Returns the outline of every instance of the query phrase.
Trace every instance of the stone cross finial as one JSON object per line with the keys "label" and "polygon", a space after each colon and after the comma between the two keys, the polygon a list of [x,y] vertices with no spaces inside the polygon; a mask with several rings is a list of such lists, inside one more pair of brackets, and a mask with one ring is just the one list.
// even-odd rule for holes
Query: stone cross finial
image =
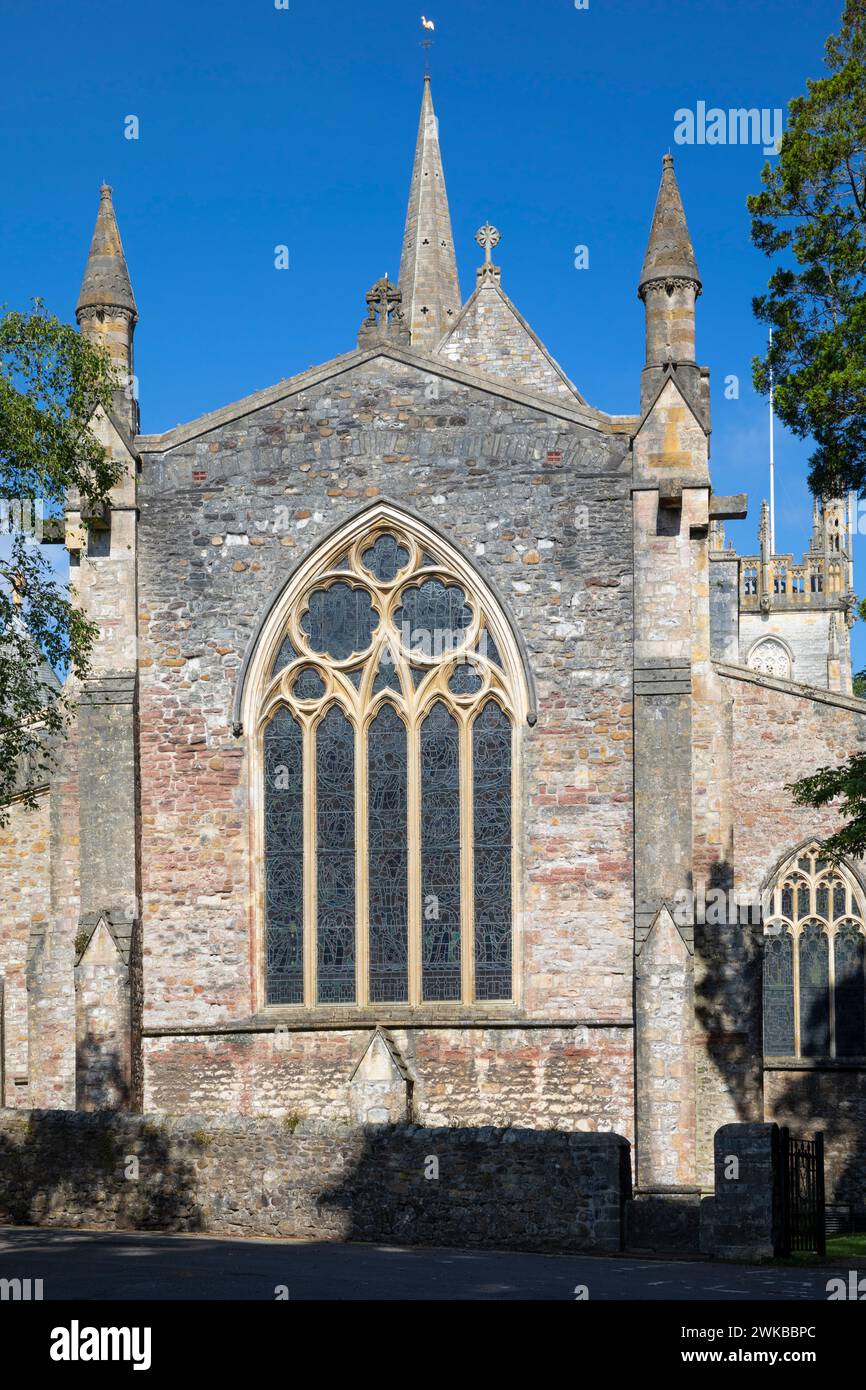
{"label": "stone cross finial", "polygon": [[398,286],[389,281],[387,274],[372,286],[366,295],[368,314],[362,325],[359,337],[359,346],[373,338],[389,337],[397,341],[407,341],[408,331],[401,308],[402,294]]}
{"label": "stone cross finial", "polygon": [[485,250],[485,264],[490,264],[492,260],[492,249],[497,246],[500,240],[500,233],[497,228],[488,223],[483,226],[476,234],[476,242]]}
{"label": "stone cross finial", "polygon": [[498,282],[501,274],[500,268],[494,265],[492,259],[492,251],[499,243],[501,235],[497,228],[488,223],[479,229],[475,238],[476,242],[483,248],[485,256],[484,264],[476,271],[479,284],[486,279],[492,279]]}

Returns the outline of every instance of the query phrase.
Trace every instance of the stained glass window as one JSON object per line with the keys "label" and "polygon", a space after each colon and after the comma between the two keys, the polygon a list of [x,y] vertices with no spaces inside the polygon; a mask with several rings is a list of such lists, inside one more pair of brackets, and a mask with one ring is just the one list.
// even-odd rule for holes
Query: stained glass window
{"label": "stained glass window", "polygon": [[316,735],[317,911],[317,960],[318,998],[321,1003],[353,1002],[355,997],[355,838],[354,769],[354,729],[342,710],[332,705],[319,726]]}
{"label": "stained glass window", "polygon": [[374,680],[372,694],[377,694],[386,689],[391,689],[399,693],[402,688],[394,659],[390,651],[386,649],[382,654]]}
{"label": "stained glass window", "polygon": [[336,1005],[508,1002],[513,996],[512,896],[513,892],[512,768],[524,692],[513,689],[506,671],[518,668],[513,648],[506,667],[489,633],[493,601],[467,582],[465,565],[456,566],[407,525],[374,525],[324,550],[319,570],[306,569],[280,610],[279,654],[262,690],[261,753],[264,782],[263,851],[266,918],[266,1003]]}
{"label": "stained glass window", "polygon": [[475,955],[476,997],[480,999],[507,999],[511,997],[511,839],[512,827],[511,804],[511,722],[496,701],[489,700],[473,724]]}
{"label": "stained glass window", "polygon": [[407,564],[410,557],[408,549],[400,544],[395,536],[389,534],[379,535],[374,545],[363,553],[362,562],[379,582],[390,583]]}
{"label": "stained glass window", "polygon": [[496,644],[492,636],[487,629],[482,633],[477,646],[477,651],[497,666],[501,668],[503,664]]}
{"label": "stained glass window", "polygon": [[325,693],[325,685],[319,674],[313,668],[303,668],[296,679],[293,688],[293,692],[296,698],[302,700],[320,700]]}
{"label": "stained glass window", "polygon": [[287,666],[297,659],[297,653],[289,637],[285,636],[282,641],[273,665],[272,671],[272,675],[275,675],[281,671]]}
{"label": "stained glass window", "polygon": [[395,621],[401,633],[404,646],[429,658],[446,655],[461,645],[464,631],[472,622],[472,611],[461,588],[456,585],[448,585],[437,579],[429,579],[404,591],[402,605],[395,615]]}
{"label": "stained glass window", "polygon": [[799,942],[799,978],[801,1055],[806,1056],[827,1056],[829,1052],[829,938],[818,923],[809,923],[802,929]]}
{"label": "stained glass window", "polygon": [[408,998],[408,918],[407,755],[406,728],[393,706],[383,705],[368,729],[368,809],[370,996],[371,1001],[402,1001]]}
{"label": "stained glass window", "polygon": [[470,695],[475,694],[481,689],[483,682],[476,669],[470,663],[463,663],[457,666],[449,681],[449,690],[455,695]]}
{"label": "stained glass window", "polygon": [[265,864],[267,999],[268,1004],[295,1004],[303,1001],[303,932],[304,910],[303,879],[304,826],[303,813],[303,741],[301,727],[286,708],[280,708],[269,722],[264,735],[265,809]]}
{"label": "stained glass window", "polygon": [[302,621],[301,626],[315,652],[330,656],[338,661],[345,660],[354,653],[366,651],[377,622],[377,616],[373,608],[369,592],[359,588],[353,588],[342,582],[336,582],[326,589],[314,591],[309,598],[309,608]]}
{"label": "stained glass window", "polygon": [[461,868],[459,735],[456,720],[440,701],[432,707],[421,728],[421,852],[422,874],[422,997],[426,1000],[460,999],[461,995],[461,918],[460,873]]}
{"label": "stained glass window", "polygon": [[864,992],[864,936],[854,922],[842,924],[837,928],[834,938],[836,1057],[866,1056],[866,998]]}
{"label": "stained glass window", "polygon": [[766,936],[764,942],[764,1050],[767,1055],[788,1056],[794,1053],[794,999],[793,976],[793,945],[790,933],[784,929],[776,934]]}
{"label": "stained glass window", "polygon": [[[768,904],[792,923],[790,946],[784,943],[788,933],[783,931],[778,944],[773,939],[782,921],[768,916],[764,948],[764,1013],[765,1051],[771,1055],[811,1057],[866,1057],[866,935],[864,931],[864,896],[858,880],[846,865],[831,866],[815,844],[792,860],[779,876],[776,888],[769,890]],[[785,877],[795,866],[798,873],[794,881]],[[821,921],[812,916],[811,900]]]}

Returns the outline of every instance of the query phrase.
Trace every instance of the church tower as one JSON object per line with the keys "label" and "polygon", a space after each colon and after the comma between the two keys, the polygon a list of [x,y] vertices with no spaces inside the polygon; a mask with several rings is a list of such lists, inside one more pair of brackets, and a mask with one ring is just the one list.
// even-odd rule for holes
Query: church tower
{"label": "church tower", "polygon": [[438,124],[433,105],[429,74],[425,78],[415,157],[405,227],[399,278],[403,314],[410,330],[412,346],[421,351],[432,352],[456,319],[461,301],[452,229],[439,141]]}
{"label": "church tower", "polygon": [[799,558],[792,552],[772,552],[768,502],[762,502],[758,554],[739,556],[739,661],[764,674],[851,695],[853,678],[849,634],[855,618],[852,530],[844,498],[815,499],[813,503],[812,532],[808,548]]}

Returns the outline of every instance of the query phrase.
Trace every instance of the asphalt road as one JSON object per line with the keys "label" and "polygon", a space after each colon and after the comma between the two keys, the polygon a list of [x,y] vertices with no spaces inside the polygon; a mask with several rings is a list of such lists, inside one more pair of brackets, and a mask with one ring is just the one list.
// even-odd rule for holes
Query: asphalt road
{"label": "asphalt road", "polygon": [[276,1287],[284,1285],[291,1300],[507,1300],[570,1301],[584,1285],[591,1300],[826,1300],[826,1280],[848,1270],[753,1267],[692,1261],[545,1255],[516,1252],[219,1238],[210,1236],[133,1233],[100,1233],[57,1229],[0,1227],[0,1278],[43,1279],[43,1300],[205,1299],[222,1300],[274,1300]]}

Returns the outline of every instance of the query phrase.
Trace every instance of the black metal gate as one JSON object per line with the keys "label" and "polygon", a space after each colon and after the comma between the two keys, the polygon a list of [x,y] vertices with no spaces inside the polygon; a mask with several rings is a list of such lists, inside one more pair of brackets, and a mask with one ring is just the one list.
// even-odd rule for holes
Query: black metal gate
{"label": "black metal gate", "polygon": [[798,1251],[813,1251],[822,1256],[826,1253],[825,1197],[824,1180],[824,1135],[819,1131],[812,1140],[793,1137],[786,1126],[779,1129],[778,1159],[776,1177],[779,1226],[779,1255],[786,1256]]}

